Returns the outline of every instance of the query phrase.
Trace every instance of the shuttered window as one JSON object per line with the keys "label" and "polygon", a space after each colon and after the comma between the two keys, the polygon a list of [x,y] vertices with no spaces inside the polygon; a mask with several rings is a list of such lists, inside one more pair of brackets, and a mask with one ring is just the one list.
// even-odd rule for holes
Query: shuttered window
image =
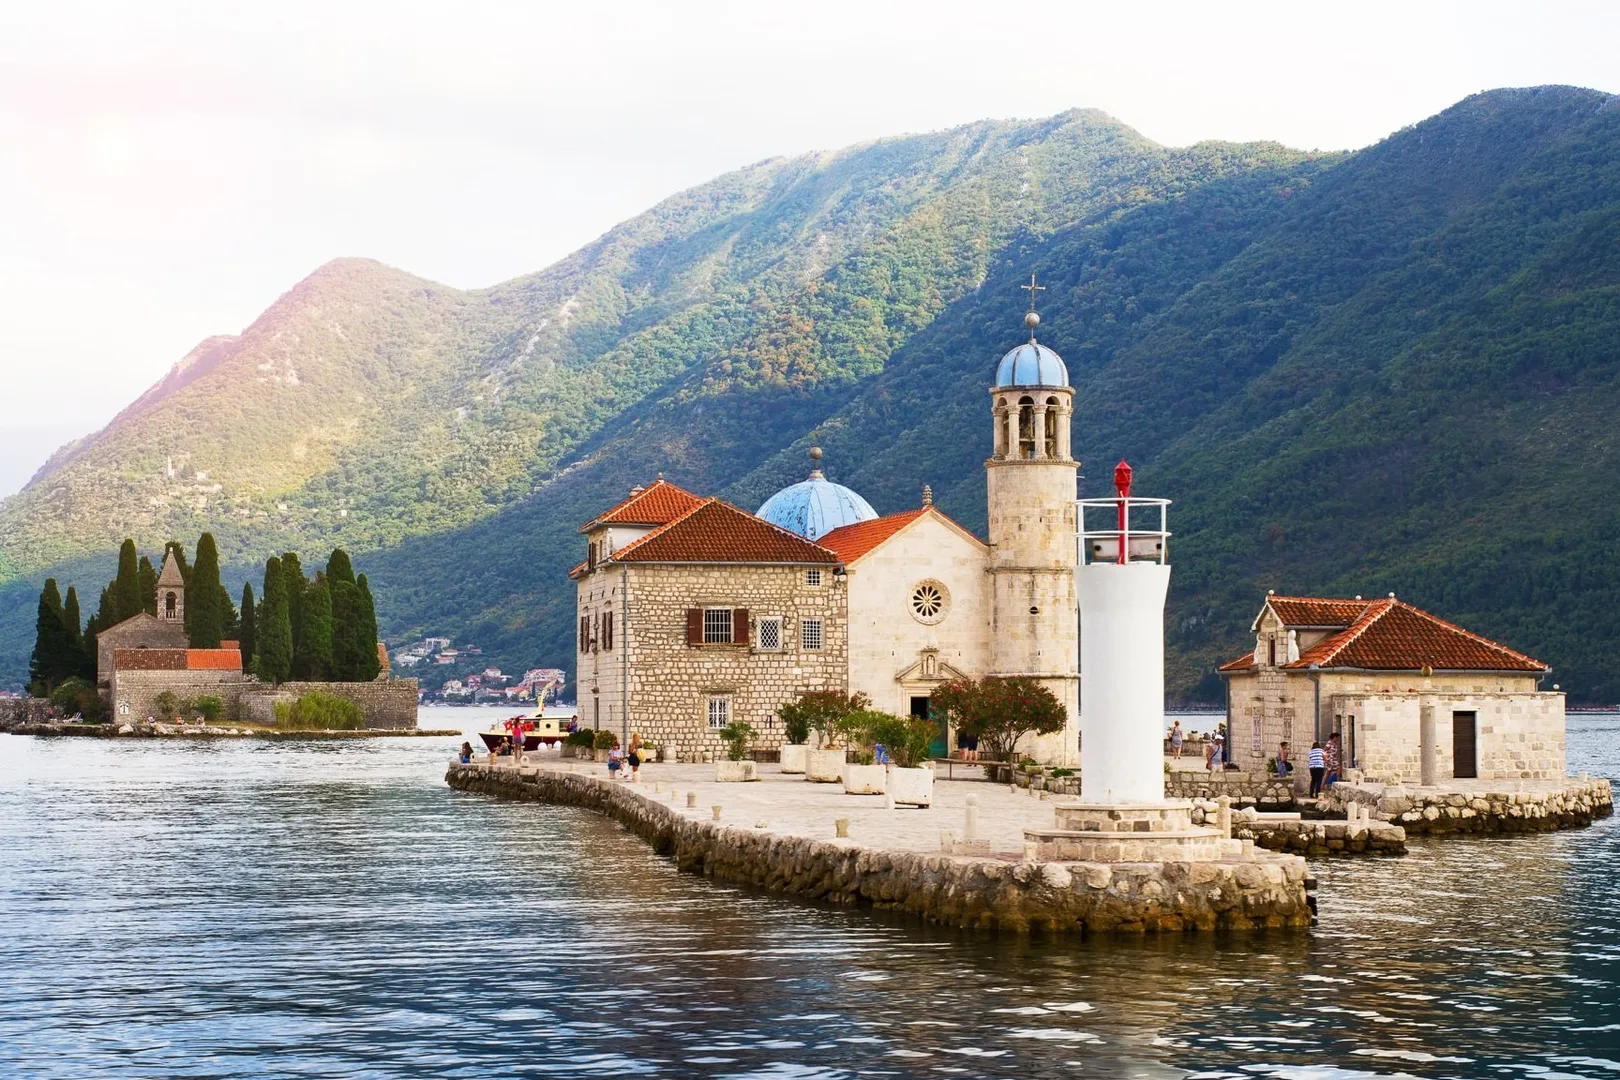
{"label": "shuttered window", "polygon": [[748,609],[733,609],[732,616],[732,639],[733,643],[746,646],[750,644],[750,626]]}
{"label": "shuttered window", "polygon": [[732,609],[718,609],[710,608],[703,611],[703,628],[702,641],[706,644],[727,644],[732,643],[733,613]]}
{"label": "shuttered window", "polygon": [[606,610],[601,615],[601,646],[604,651],[609,651],[613,649],[614,626],[613,614],[611,610]]}
{"label": "shuttered window", "polygon": [[703,643],[704,614],[702,608],[689,608],[686,612],[686,628],[688,645],[697,645]]}
{"label": "shuttered window", "polygon": [[579,619],[579,637],[578,648],[580,652],[584,652],[588,650],[589,644],[589,615],[581,615]]}

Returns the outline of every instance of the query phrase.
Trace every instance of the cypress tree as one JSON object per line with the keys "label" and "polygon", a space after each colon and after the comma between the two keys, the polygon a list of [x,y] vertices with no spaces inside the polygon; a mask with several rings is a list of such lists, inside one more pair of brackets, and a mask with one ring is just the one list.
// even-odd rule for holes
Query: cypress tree
{"label": "cypress tree", "polygon": [[295,670],[300,669],[305,673],[302,677],[314,680],[332,679],[333,663],[333,621],[331,596],[325,576],[317,572],[315,580],[308,585],[302,608],[304,627],[301,637],[301,648]]}
{"label": "cypress tree", "polygon": [[331,584],[341,581],[356,585],[356,580],[350,559],[346,552],[340,548],[335,548],[329,558],[326,569],[326,577]]}
{"label": "cypress tree", "polygon": [[82,649],[81,612],[76,587],[69,585],[63,604],[63,622],[68,642],[74,650]]}
{"label": "cypress tree", "polygon": [[93,683],[97,680],[98,662],[98,654],[97,641],[100,629],[99,614],[92,614],[86,623],[82,640],[82,656],[80,673],[81,677]]}
{"label": "cypress tree", "polygon": [[302,568],[300,556],[294,552],[284,552],[281,559],[283,581],[286,593],[293,636],[294,678],[303,678],[298,673],[298,656],[303,646],[302,637],[304,624],[303,605],[308,586],[308,581]]}
{"label": "cypress tree", "polygon": [[279,558],[271,557],[266,564],[262,602],[256,613],[256,624],[258,653],[257,672],[262,679],[278,683],[286,680],[291,673],[292,651],[292,635]]}
{"label": "cypress tree", "polygon": [[185,612],[188,636],[192,647],[202,649],[217,649],[223,637],[224,615],[221,605],[223,590],[220,583],[218,558],[215,540],[211,533],[205,532],[199,537],[196,560],[186,585],[187,599]]}
{"label": "cypress tree", "polygon": [[338,681],[358,681],[360,674],[360,646],[359,639],[360,597],[357,586],[350,581],[328,579],[331,600],[333,633],[332,646],[332,677]]}
{"label": "cypress tree", "polygon": [[155,616],[157,612],[157,583],[158,573],[147,556],[141,556],[138,569],[138,578],[143,610],[147,613]]}
{"label": "cypress tree", "polygon": [[254,594],[250,583],[244,583],[242,594],[240,617],[239,646],[241,652],[243,671],[252,671],[256,647],[256,639]]}
{"label": "cypress tree", "polygon": [[118,621],[113,585],[109,584],[101,590],[96,618],[99,628],[104,629],[113,625]]}
{"label": "cypress tree", "polygon": [[126,538],[120,549],[117,576],[113,586],[116,620],[120,622],[142,612],[143,606],[140,588],[137,553],[133,539]]}
{"label": "cypress tree", "polygon": [[365,574],[359,574],[357,581],[359,608],[357,627],[357,637],[359,650],[357,675],[362,682],[376,679],[382,670],[377,648],[379,639],[374,603]]}
{"label": "cypress tree", "polygon": [[64,666],[76,667],[68,653],[69,644],[64,621],[64,611],[57,583],[54,578],[48,578],[42,589],[38,605],[36,623],[36,641],[30,664],[30,692],[39,697],[46,697],[61,679]]}

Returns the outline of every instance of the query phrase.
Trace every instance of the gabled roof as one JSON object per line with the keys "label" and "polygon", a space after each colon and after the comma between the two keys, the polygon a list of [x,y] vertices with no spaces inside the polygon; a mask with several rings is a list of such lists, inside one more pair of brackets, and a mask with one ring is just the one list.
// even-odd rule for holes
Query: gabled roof
{"label": "gabled roof", "polygon": [[183,648],[186,641],[185,633],[178,623],[160,619],[143,611],[98,632],[98,640],[109,640],[115,642],[133,633],[139,632],[145,635],[156,633],[166,636]]}
{"label": "gabled roof", "polygon": [[774,563],[836,565],[841,561],[835,552],[718,499],[710,497],[676,519],[625,545],[609,557],[608,562],[655,562]]}
{"label": "gabled roof", "polygon": [[[1435,671],[1490,671],[1540,673],[1550,670],[1546,664],[1448,622],[1393,597],[1372,601],[1269,597],[1268,601],[1275,611],[1278,599],[1302,605],[1293,613],[1315,618],[1334,612],[1346,613],[1359,606],[1359,612],[1339,632],[1331,634],[1301,653],[1299,660],[1279,665],[1286,670],[1331,669],[1414,671],[1427,667]],[[1220,671],[1230,673],[1254,668],[1252,652],[1221,666]],[[1304,625],[1322,626],[1321,622]]]}
{"label": "gabled roof", "polygon": [[820,537],[816,543],[835,552],[846,566],[852,564],[903,531],[914,522],[925,516],[933,517],[982,548],[984,544],[968,530],[931,505],[841,527]]}
{"label": "gabled roof", "polygon": [[583,533],[600,526],[614,524],[652,526],[667,524],[702,503],[703,499],[660,477],[649,486],[633,493],[619,503],[581,526],[578,531]]}
{"label": "gabled roof", "polygon": [[[1269,595],[1266,602],[1286,628],[1346,628],[1362,615],[1368,605],[1373,602],[1358,598],[1349,600],[1329,598],[1295,597]],[[1257,616],[1251,631],[1257,630],[1261,616]]]}
{"label": "gabled roof", "polygon": [[158,588],[172,588],[179,587],[183,588],[185,583],[172,549],[166,551],[164,562],[157,582]]}
{"label": "gabled roof", "polygon": [[238,648],[219,648],[217,649],[186,649],[186,669],[191,670],[214,670],[237,671],[241,670],[241,655]]}

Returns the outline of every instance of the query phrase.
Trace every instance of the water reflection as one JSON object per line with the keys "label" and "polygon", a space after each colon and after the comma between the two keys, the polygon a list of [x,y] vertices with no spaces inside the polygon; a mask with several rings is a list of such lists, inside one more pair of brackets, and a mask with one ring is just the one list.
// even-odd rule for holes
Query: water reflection
{"label": "water reflection", "polygon": [[[1608,1076],[1620,1075],[1620,1011],[1614,1006],[1620,930],[1608,876],[1619,847],[1611,822],[1584,832],[1464,843],[1419,842],[1406,860],[1320,864],[1322,924],[1313,935],[1126,941],[999,937],[922,928],[896,917],[806,905],[681,874],[610,822],[575,810],[493,802],[447,791],[439,780],[453,740],[323,744],[101,744],[0,738],[0,1072],[41,1077],[210,1076],[480,1077],[510,1074],[795,1077],[968,1075],[1201,1077]],[[1572,763],[1610,776],[1620,772],[1620,719],[1574,721]]]}

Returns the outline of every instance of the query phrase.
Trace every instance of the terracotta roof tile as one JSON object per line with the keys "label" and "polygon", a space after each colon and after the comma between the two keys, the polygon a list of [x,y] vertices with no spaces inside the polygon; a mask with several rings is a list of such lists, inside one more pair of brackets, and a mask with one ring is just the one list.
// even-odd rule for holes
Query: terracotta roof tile
{"label": "terracotta roof tile", "polygon": [[717,562],[839,564],[839,556],[830,550],[713,497],[702,502],[678,518],[623,546],[610,557],[609,562]]}
{"label": "terracotta roof tile", "polygon": [[926,507],[842,526],[822,535],[817,541],[819,545],[836,553],[845,564],[852,563],[880,545],[926,512]]}
{"label": "terracotta roof tile", "polygon": [[239,671],[241,667],[241,655],[239,649],[186,649],[185,666],[186,670],[208,670]]}
{"label": "terracotta roof tile", "polygon": [[1218,669],[1221,672],[1233,672],[1249,670],[1255,667],[1254,657],[1252,650],[1238,658],[1221,665]]}
{"label": "terracotta roof tile", "polygon": [[703,499],[660,477],[651,485],[627,498],[580,527],[580,533],[600,525],[615,524],[656,526],[666,524],[699,505]]}
{"label": "terracotta roof tile", "polygon": [[127,671],[140,670],[185,670],[187,666],[187,650],[183,648],[116,648],[113,653],[113,661],[115,669]]}
{"label": "terracotta roof tile", "polygon": [[1286,627],[1348,627],[1360,617],[1372,600],[1273,596],[1267,596],[1267,603]]}

